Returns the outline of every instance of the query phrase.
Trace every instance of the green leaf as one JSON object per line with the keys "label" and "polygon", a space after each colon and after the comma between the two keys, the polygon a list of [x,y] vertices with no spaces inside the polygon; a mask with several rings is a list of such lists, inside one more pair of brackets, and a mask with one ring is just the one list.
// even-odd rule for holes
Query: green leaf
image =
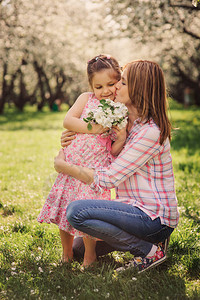
{"label": "green leaf", "polygon": [[100,102],[103,106],[106,102],[106,100],[105,99],[101,99]]}
{"label": "green leaf", "polygon": [[91,123],[87,123],[89,124],[87,126],[88,130],[92,130],[92,126]]}
{"label": "green leaf", "polygon": [[104,110],[105,109],[110,107],[109,104],[105,103],[103,106]]}
{"label": "green leaf", "polygon": [[87,124],[89,121],[87,119],[83,118],[83,119]]}

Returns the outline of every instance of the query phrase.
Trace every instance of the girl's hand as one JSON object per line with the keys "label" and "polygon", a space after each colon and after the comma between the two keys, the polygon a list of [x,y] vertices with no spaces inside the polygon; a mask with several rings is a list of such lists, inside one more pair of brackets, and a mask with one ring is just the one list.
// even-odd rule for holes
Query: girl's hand
{"label": "girl's hand", "polygon": [[66,147],[71,144],[71,142],[76,138],[75,134],[76,136],[76,133],[72,131],[66,130],[62,132],[61,139],[61,145],[62,147]]}
{"label": "girl's hand", "polygon": [[91,133],[94,134],[101,134],[106,132],[110,129],[109,128],[105,128],[101,125],[97,124],[92,124],[92,126]]}
{"label": "girl's hand", "polygon": [[64,162],[65,164],[65,157],[63,149],[60,149],[59,153],[58,154],[54,159],[54,166],[55,170],[59,173],[62,173]]}

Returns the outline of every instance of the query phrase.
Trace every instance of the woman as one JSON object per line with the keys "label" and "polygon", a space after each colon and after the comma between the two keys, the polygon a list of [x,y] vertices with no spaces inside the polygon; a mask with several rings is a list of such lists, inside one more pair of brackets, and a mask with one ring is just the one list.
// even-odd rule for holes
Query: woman
{"label": "woman", "polygon": [[[129,119],[126,137],[124,132],[120,133],[122,140],[126,139],[125,146],[113,163],[108,167],[95,170],[68,164],[64,161],[62,149],[55,159],[55,169],[59,172],[72,176],[92,186],[93,189],[100,190],[105,188],[109,189],[116,188],[116,201],[98,200],[77,200],[69,205],[67,211],[67,219],[73,227],[90,235],[103,240],[113,248],[122,251],[128,251],[138,257],[131,264],[141,272],[161,263],[167,258],[164,248],[157,243],[166,241],[177,225],[179,216],[177,208],[177,202],[174,185],[174,179],[170,149],[171,127],[167,114],[167,103],[164,76],[160,67],[154,62],[139,60],[127,64],[124,69],[121,81],[117,85],[116,101],[125,103],[129,112]],[[96,257],[91,257],[92,262]]]}

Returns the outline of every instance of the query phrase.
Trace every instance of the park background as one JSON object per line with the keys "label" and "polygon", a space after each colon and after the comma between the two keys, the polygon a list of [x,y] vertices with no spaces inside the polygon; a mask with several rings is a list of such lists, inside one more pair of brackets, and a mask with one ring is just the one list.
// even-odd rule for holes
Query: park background
{"label": "park background", "polygon": [[[200,299],[200,174],[200,37],[199,33],[200,19],[200,4],[195,7],[190,0],[181,1],[165,0],[95,0],[70,0],[50,1],[0,0],[0,168],[0,299],[162,299]],[[53,166],[53,159],[60,147],[60,136],[63,129],[62,124],[66,112],[80,93],[88,90],[86,73],[87,61],[100,53],[110,54],[117,58],[122,66],[129,61],[136,59],[147,59],[157,61],[162,67],[166,77],[170,108],[169,115],[173,125],[171,149],[180,214],[180,222],[170,241],[167,261],[154,270],[138,275],[131,269],[118,274],[114,270],[132,258],[128,253],[115,252],[101,259],[92,270],[80,272],[80,262],[74,262],[70,265],[63,265],[59,263],[62,251],[57,227],[52,225],[38,224],[36,219],[56,175]]]}

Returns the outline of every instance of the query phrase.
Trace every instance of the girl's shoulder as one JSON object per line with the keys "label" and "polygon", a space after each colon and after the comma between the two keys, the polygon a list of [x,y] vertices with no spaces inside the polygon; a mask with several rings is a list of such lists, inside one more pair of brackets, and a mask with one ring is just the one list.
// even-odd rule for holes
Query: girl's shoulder
{"label": "girl's shoulder", "polygon": [[[95,94],[91,92],[86,92],[88,93],[82,93],[86,96],[84,97],[87,97],[87,101],[83,102],[85,103],[85,109],[88,110],[92,110],[97,108],[99,104],[100,104],[98,99],[96,98]],[[86,114],[86,111],[85,112]]]}
{"label": "girl's shoulder", "polygon": [[86,103],[89,99],[90,101],[93,100],[97,100],[97,99],[94,93],[90,92],[83,92],[83,93],[79,95],[78,99],[84,100]]}
{"label": "girl's shoulder", "polygon": [[88,100],[90,96],[90,93],[88,92],[84,92],[78,96],[79,99],[83,99]]}
{"label": "girl's shoulder", "polygon": [[92,92],[87,92],[89,99],[93,99],[97,100],[97,99],[94,93]]}
{"label": "girl's shoulder", "polygon": [[99,100],[98,100],[93,92],[89,92],[87,93],[88,97],[88,103],[95,105],[99,105]]}

